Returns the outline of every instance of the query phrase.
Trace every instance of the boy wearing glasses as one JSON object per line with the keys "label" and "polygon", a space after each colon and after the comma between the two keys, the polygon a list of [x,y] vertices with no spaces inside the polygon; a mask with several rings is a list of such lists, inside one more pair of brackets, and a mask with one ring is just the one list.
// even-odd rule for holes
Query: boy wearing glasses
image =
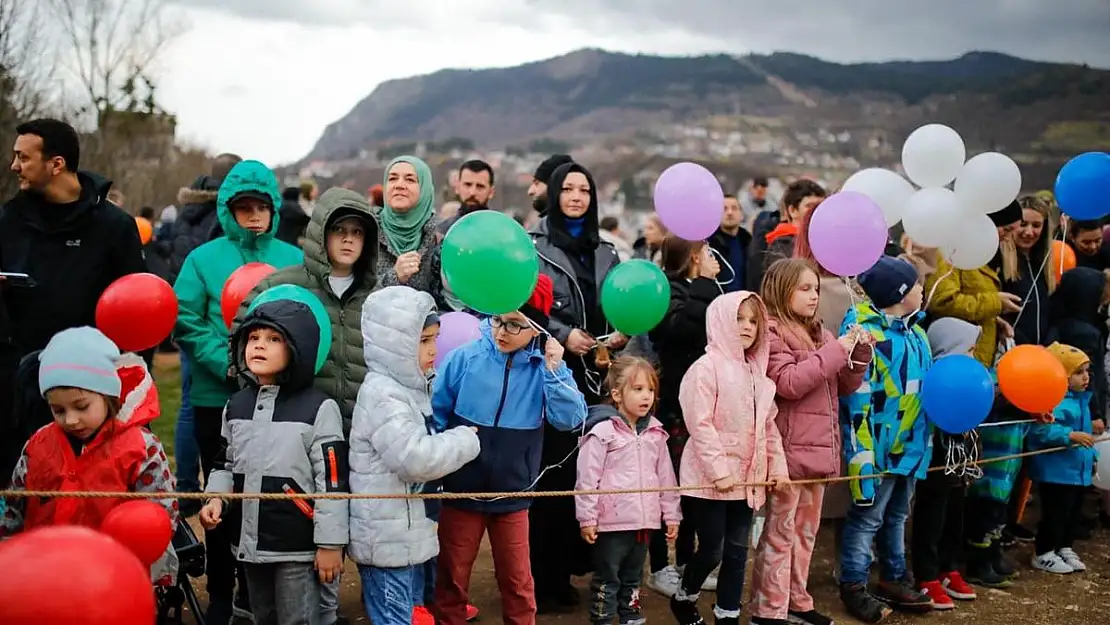
{"label": "boy wearing glasses", "polygon": [[[532,490],[540,476],[544,420],[562,432],[581,427],[586,417],[586,403],[563,359],[563,347],[545,331],[553,300],[551,279],[541,273],[531,298],[516,312],[494,316],[482,322],[480,338],[447,354],[434,384],[432,403],[436,431],[462,426],[477,427],[482,450],[477,458],[444,479],[444,492],[519,492]],[[484,534],[488,531],[506,624],[535,623],[536,607],[533,582],[529,562],[528,498],[445,499],[439,526],[440,551],[433,609],[440,625],[464,625],[472,569]]]}

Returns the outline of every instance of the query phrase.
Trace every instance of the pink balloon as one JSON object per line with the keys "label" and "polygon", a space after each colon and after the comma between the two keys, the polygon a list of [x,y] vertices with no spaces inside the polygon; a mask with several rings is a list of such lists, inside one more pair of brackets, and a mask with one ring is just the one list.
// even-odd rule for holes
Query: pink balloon
{"label": "pink balloon", "polygon": [[676,236],[691,241],[701,241],[713,234],[719,227],[723,212],[724,193],[718,180],[709,170],[695,163],[685,162],[668,167],[659,177],[654,188],[654,205],[663,224]]}
{"label": "pink balloon", "polygon": [[858,275],[872,267],[883,254],[888,240],[888,231],[882,209],[872,200],[861,192],[843,191],[829,197],[818,206],[812,216],[808,233],[810,246],[814,257],[823,268],[835,275],[844,277]]}
{"label": "pink balloon", "polygon": [[434,366],[439,366],[448,353],[461,346],[480,337],[479,319],[469,314],[462,312],[450,312],[440,316],[440,333],[436,341],[437,353]]}

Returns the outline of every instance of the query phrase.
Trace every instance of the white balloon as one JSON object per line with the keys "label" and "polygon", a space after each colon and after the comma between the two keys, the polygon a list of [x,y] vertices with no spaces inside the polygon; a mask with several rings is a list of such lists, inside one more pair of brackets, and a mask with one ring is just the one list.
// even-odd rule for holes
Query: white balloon
{"label": "white balloon", "polygon": [[1009,156],[996,152],[986,152],[969,159],[964,165],[955,181],[954,190],[964,206],[985,213],[993,213],[1006,207],[1016,199],[1021,189],[1022,179],[1019,167]]}
{"label": "white balloon", "polygon": [[964,270],[974,270],[983,267],[995,256],[999,247],[999,236],[997,227],[987,215],[979,213],[966,217],[955,231],[955,241],[942,245],[942,252],[954,268]]}
{"label": "white balloon", "polygon": [[882,210],[888,227],[896,225],[902,218],[903,212],[908,201],[915,191],[911,183],[894,171],[881,168],[868,168],[854,173],[842,186],[841,191],[854,191],[864,194],[876,203]]}
{"label": "white balloon", "polygon": [[965,216],[953,191],[945,188],[924,188],[915,192],[906,204],[902,219],[903,227],[906,234],[915,244],[926,247],[940,247],[946,243],[956,243],[954,236]]}
{"label": "white balloon", "polygon": [[1095,466],[1094,486],[1099,489],[1105,491],[1110,491],[1110,438],[1104,438],[1099,440],[1093,447],[1099,455],[1099,459]]}
{"label": "white balloon", "polygon": [[958,133],[950,127],[940,124],[929,124],[916,129],[905,141],[902,152],[902,164],[908,178],[921,187],[943,187],[953,181],[959,173],[964,164],[966,153],[964,142]]}

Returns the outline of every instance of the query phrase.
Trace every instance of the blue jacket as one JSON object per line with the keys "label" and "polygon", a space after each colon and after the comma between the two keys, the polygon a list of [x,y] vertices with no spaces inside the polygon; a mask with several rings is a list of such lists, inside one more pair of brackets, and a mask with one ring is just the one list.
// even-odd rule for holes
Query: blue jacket
{"label": "blue jacket", "polygon": [[[571,431],[583,425],[587,411],[586,403],[565,363],[555,373],[546,368],[543,351],[534,345],[507,355],[496,349],[489,320],[481,322],[481,337],[452,351],[445,359],[434,383],[432,405],[436,429],[440,431],[461,425],[477,427],[482,450],[477,458],[443,480],[444,492],[493,492],[532,490],[540,474],[544,419],[560,431]],[[487,513],[515,512],[529,507],[530,499],[513,498],[491,501],[467,500],[446,500],[446,505]]]}
{"label": "blue jacket", "polygon": [[[925,418],[918,395],[922,380],[933,361],[927,336],[919,324],[923,314],[918,313],[907,320],[892,317],[878,310],[869,302],[862,302],[849,309],[840,329],[840,335],[856,323],[875,337],[873,360],[859,389],[840,398],[840,420],[843,452],[849,475],[888,473],[924,480],[932,454],[932,426]],[[859,505],[871,505],[874,496],[875,480],[860,480],[849,483],[854,502]]]}
{"label": "blue jacket", "polygon": [[[1026,444],[1032,450],[1072,445],[1068,437],[1071,432],[1092,433],[1092,420],[1090,406],[1092,395],[1090,391],[1077,392],[1069,391],[1063,401],[1052,411],[1056,422],[1048,424],[1035,424],[1031,427]],[[1074,446],[1067,450],[1033,456],[1029,458],[1029,475],[1031,480],[1038,483],[1084,486],[1091,486],[1093,467],[1097,454],[1093,448]]]}

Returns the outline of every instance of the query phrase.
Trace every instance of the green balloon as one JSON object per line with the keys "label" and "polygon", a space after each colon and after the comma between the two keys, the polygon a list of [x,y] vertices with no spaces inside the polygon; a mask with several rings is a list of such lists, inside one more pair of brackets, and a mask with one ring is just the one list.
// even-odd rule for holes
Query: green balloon
{"label": "green balloon", "polygon": [[642,335],[654,328],[664,317],[669,306],[670,296],[670,287],[665,275],[659,267],[647,260],[635,259],[620,263],[609,272],[604,281],[601,294],[601,306],[606,319],[615,329],[628,336]]}
{"label": "green balloon", "polygon": [[281,300],[295,301],[306,305],[311,310],[319,328],[319,339],[314,370],[318,374],[326,361],[329,354],[332,341],[332,329],[329,315],[322,302],[313,293],[302,287],[289,284],[285,284],[272,287],[264,291],[253,300],[248,308],[248,314],[261,305],[270,302]]}
{"label": "green balloon", "polygon": [[528,299],[534,290],[539,272],[538,258],[534,245],[526,231],[511,217],[493,210],[481,210],[465,216],[452,226],[443,240],[441,251],[443,273],[449,287],[456,297],[469,307],[484,314],[498,315],[517,311]]}

